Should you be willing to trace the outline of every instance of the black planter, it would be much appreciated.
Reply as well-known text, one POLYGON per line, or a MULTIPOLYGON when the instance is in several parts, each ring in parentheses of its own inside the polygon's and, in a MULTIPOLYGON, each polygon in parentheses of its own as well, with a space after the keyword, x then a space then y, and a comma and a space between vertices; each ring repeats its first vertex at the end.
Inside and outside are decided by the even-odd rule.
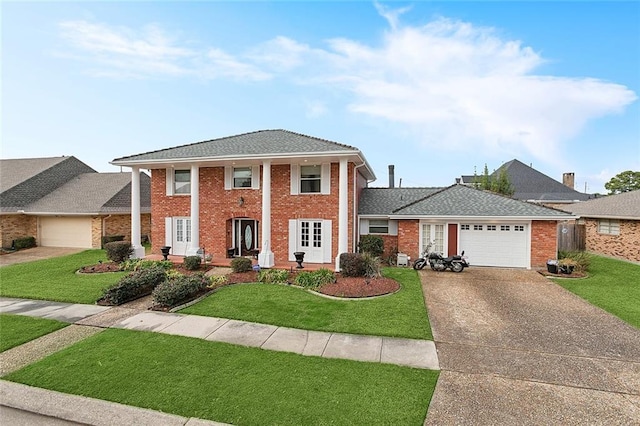
POLYGON ((168 256, 171 249, 171 247, 169 246, 163 246, 162 248, 161 246, 161 251, 164 258, 164 260, 168 260, 168 256))
POLYGON ((227 258, 233 258, 235 254, 236 249, 234 248, 228 248, 227 251, 227 258))
POLYGON ((305 252, 295 252, 293 253, 296 259, 297 264, 296 268, 304 268, 302 265, 302 263, 304 259, 305 252))

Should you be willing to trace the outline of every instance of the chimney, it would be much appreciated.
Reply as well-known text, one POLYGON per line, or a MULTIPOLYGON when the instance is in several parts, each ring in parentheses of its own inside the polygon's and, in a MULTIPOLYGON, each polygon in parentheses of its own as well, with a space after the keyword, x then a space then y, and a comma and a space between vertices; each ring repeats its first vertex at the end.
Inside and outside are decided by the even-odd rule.
POLYGON ((563 173, 563 184, 568 187, 572 189, 574 189, 574 179, 575 177, 573 172, 569 172, 567 173, 563 173))
POLYGON ((389 174, 389 188, 394 188, 395 177, 394 174, 394 165, 390 165, 388 166, 389 174))

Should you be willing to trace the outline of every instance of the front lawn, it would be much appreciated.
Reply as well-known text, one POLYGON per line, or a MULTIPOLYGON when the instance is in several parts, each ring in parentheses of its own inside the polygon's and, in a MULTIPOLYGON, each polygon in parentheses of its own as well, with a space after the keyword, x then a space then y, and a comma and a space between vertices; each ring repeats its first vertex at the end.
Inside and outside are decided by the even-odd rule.
POLYGON ((0 314, 0 352, 7 350, 67 326, 69 324, 54 320, 7 314, 0 314))
POLYGON ((184 337, 116 329, 109 329, 9 375, 4 379, 62 392, 87 396, 190 417, 202 418, 239 425, 263 425, 268 424, 293 425, 316 424, 355 425, 387 424, 422 425, 437 381, 438 372, 383 364, 303 356, 290 353, 270 351, 184 337))
POLYGON ((610 313, 635 326, 640 328, 640 266, 626 262, 594 255, 588 270, 590 277, 581 279, 553 279, 556 283, 610 313))
POLYGON ((102 294, 103 289, 117 282, 124 273, 119 272, 102 274, 76 274, 77 270, 84 266, 98 263, 99 260, 106 261, 104 250, 88 250, 82 252, 65 256, 6 266, 0 268, 0 296, 57 301, 75 303, 94 303, 102 294))
POLYGON ((202 301, 181 311, 183 313, 226 318, 311 330, 433 340, 428 319, 419 277, 414 269, 400 268, 384 268, 384 275, 400 282, 402 289, 397 293, 379 298, 355 300, 334 300, 315 295, 298 288, 280 285, 260 284, 247 284, 224 287, 202 301))

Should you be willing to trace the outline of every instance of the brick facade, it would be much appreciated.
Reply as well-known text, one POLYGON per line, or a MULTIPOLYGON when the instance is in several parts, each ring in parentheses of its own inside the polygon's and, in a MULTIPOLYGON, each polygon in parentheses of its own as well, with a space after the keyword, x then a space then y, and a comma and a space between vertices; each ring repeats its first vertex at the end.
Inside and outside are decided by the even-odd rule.
MULTIPOLYGON (((199 172, 200 247, 215 257, 225 257, 227 249, 233 245, 233 239, 231 221, 237 218, 246 218, 258 221, 258 234, 262 213, 262 167, 260 171, 260 189, 224 189, 224 167, 200 167, 199 172)), ((271 165, 271 250, 274 254, 276 261, 286 261, 289 256, 289 219, 320 219, 332 221, 332 255, 335 259, 338 248, 338 215, 339 163, 331 163, 331 189, 329 195, 315 194, 290 195, 290 165, 271 165)), ((165 217, 190 216, 190 195, 166 196, 166 169, 153 169, 151 182, 152 228, 151 235, 153 253, 160 253, 160 247, 165 245, 165 217)), ((348 250, 353 250, 354 198, 354 163, 348 163, 348 250)), ((359 189, 366 184, 359 178, 356 184, 359 189)))
POLYGON ((2 247, 8 248, 12 246, 12 241, 18 238, 34 236, 33 237, 37 238, 37 217, 21 214, 8 214, 0 216, 0 235, 2 247))
POLYGON ((409 255, 412 260, 416 259, 420 256, 419 249, 419 222, 416 218, 411 220, 402 220, 398 221, 398 231, 397 244, 399 252, 409 255))
POLYGON ((586 224, 586 247, 587 251, 632 261, 640 262, 640 221, 636 220, 619 220, 619 235, 602 234, 598 232, 598 219, 585 218, 586 224))
POLYGON ((557 258, 557 221, 532 221, 531 226, 531 268, 545 268, 547 260, 557 258))

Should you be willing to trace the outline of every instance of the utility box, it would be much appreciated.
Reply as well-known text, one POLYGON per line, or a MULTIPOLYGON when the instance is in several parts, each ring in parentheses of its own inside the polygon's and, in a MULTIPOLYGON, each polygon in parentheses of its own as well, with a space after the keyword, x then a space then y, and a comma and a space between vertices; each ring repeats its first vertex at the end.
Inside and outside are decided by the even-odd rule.
POLYGON ((403 253, 398 253, 397 256, 397 266, 408 266, 409 262, 409 257, 407 254, 403 253))

